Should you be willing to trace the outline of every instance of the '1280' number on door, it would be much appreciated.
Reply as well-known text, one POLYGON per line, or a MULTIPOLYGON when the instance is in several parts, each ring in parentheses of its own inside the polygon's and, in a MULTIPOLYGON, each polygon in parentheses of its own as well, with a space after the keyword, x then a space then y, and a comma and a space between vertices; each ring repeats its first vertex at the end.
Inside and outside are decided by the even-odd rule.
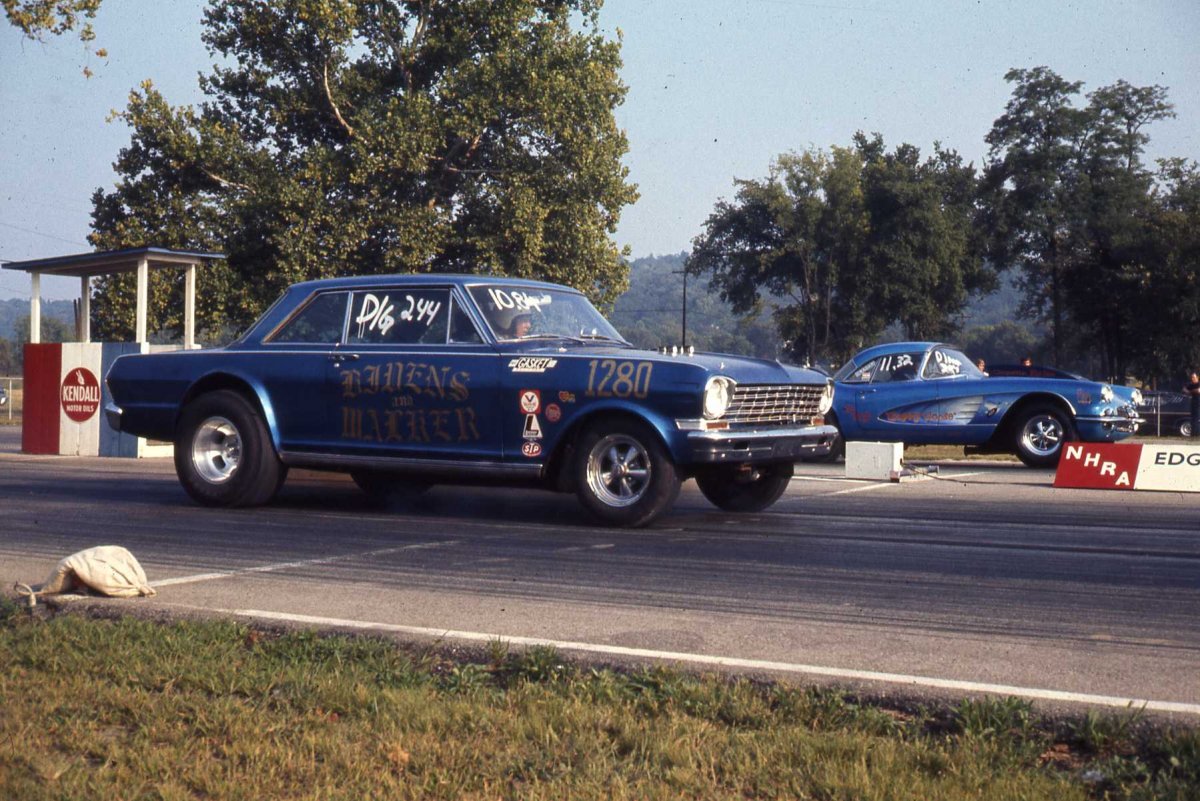
POLYGON ((644 362, 606 360, 591 360, 587 390, 585 394, 590 397, 646 398, 648 394, 653 362, 644 362))

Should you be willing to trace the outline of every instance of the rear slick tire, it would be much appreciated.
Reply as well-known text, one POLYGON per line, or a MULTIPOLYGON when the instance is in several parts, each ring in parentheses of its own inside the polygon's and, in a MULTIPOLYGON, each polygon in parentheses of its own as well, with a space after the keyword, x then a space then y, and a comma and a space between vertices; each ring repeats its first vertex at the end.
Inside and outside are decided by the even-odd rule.
POLYGON ((267 427, 256 407, 241 394, 230 390, 221 390, 202 395, 186 406, 178 424, 174 446, 174 459, 177 475, 185 491, 199 504, 215 507, 248 507, 266 504, 272 499, 285 479, 287 470, 277 456, 267 427))

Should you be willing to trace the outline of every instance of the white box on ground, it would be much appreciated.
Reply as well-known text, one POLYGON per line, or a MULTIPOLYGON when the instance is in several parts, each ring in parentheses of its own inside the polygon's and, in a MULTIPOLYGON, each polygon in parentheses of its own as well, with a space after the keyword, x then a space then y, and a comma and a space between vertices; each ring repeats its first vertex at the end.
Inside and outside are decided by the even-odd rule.
POLYGON ((892 480, 893 474, 897 474, 902 470, 903 443, 867 442, 850 441, 845 443, 845 473, 847 478, 887 481, 892 480))

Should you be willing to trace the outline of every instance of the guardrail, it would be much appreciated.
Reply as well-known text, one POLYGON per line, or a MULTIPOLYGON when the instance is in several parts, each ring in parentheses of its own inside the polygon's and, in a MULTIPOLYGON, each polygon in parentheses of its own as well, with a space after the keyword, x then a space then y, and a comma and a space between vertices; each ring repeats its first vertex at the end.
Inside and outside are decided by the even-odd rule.
POLYGON ((17 423, 22 419, 23 405, 23 378, 19 376, 0 376, 0 387, 5 390, 8 400, 0 409, 0 423, 17 423))

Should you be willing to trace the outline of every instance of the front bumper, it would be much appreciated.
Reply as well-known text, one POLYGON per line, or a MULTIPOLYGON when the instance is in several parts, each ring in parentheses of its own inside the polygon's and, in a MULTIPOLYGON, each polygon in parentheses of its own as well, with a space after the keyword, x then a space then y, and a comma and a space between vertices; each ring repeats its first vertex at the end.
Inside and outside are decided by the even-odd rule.
POLYGON ((1134 411, 1123 409, 1114 414, 1078 416, 1076 420, 1076 425, 1081 431, 1085 429, 1106 435, 1117 434, 1136 434, 1139 427, 1147 421, 1134 411))
POLYGON ((691 462, 704 464, 721 463, 744 463, 782 461, 794 461, 805 457, 822 456, 829 453, 839 435, 836 427, 827 425, 812 425, 803 427, 735 430, 690 431, 687 436, 688 449, 691 462))

